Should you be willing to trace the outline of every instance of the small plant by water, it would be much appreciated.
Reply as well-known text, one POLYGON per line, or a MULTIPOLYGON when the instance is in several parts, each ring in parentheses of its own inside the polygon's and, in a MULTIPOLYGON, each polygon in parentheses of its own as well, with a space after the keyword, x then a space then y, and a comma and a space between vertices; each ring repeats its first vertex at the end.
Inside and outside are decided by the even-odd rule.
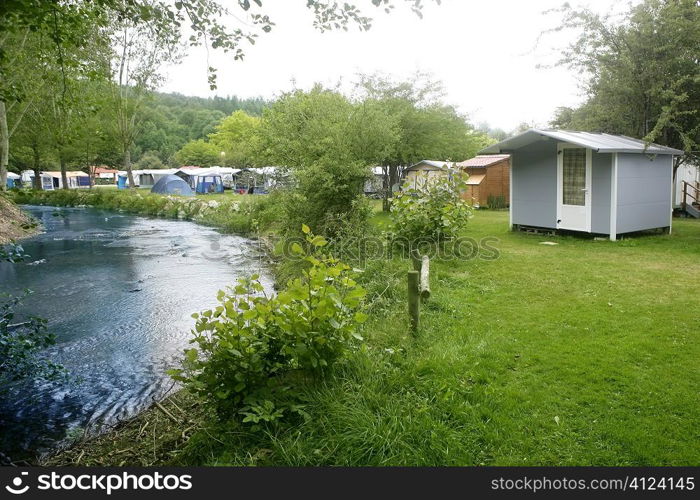
POLYGON ((192 315, 197 320, 192 341, 197 346, 186 350, 182 368, 169 371, 174 379, 182 383, 215 409, 221 420, 236 419, 255 425, 276 421, 294 413, 303 414, 302 407, 289 390, 295 379, 293 373, 320 379, 328 375, 336 364, 361 341, 360 326, 368 317, 361 311, 365 290, 355 281, 356 273, 346 264, 323 252, 328 240, 312 233, 309 227, 304 225, 302 230, 305 235, 306 249, 294 242, 291 250, 308 264, 301 276, 288 282, 286 288, 275 296, 266 295, 257 275, 241 279, 237 285, 218 293, 219 307, 192 315))

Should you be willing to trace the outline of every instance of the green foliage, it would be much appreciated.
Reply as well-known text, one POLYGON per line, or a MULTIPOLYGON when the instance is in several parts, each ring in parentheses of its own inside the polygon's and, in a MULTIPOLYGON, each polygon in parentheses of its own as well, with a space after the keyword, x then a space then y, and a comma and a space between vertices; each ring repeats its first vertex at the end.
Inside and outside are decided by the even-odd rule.
POLYGON ((134 165, 138 169, 163 169, 167 167, 161 160, 158 154, 153 151, 149 151, 141 156, 140 160, 134 165))
POLYGON ((0 262, 6 262, 15 263, 20 262, 24 259, 26 255, 22 246, 18 244, 11 243, 4 245, 0 245, 0 262))
POLYGON ((385 111, 372 103, 353 102, 339 93, 316 86, 309 92, 298 90, 283 96, 264 112, 261 128, 261 143, 264 156, 270 163, 289 167, 296 180, 296 195, 288 200, 287 211, 290 222, 289 229, 294 232, 302 221, 310 222, 321 234, 332 235, 337 219, 347 218, 363 188, 364 182, 370 175, 369 166, 380 163, 396 141, 396 128, 385 111))
POLYGON ((16 203, 59 206, 91 206, 111 210, 155 216, 192 220, 218 227, 224 231, 245 234, 267 229, 278 223, 283 215, 280 209, 282 203, 281 195, 255 196, 240 197, 231 195, 195 197, 166 196, 135 190, 92 189, 88 190, 22 191, 11 192, 16 203))
POLYGON ((378 76, 363 76, 359 84, 366 101, 382 109, 391 119, 397 131, 397 138, 386 155, 382 164, 393 166, 407 166, 424 159, 452 160, 459 161, 470 158, 478 151, 492 142, 483 132, 474 130, 468 122, 467 117, 457 112, 454 107, 443 104, 444 91, 441 83, 433 81, 424 75, 420 74, 411 80, 397 82, 378 76))
POLYGON ((49 332, 46 325, 46 320, 38 317, 29 317, 20 324, 15 324, 15 311, 23 299, 32 292, 26 291, 24 295, 15 297, 0 293, 0 395, 8 389, 10 383, 28 379, 36 379, 53 380, 65 372, 61 366, 41 357, 41 351, 55 344, 56 340, 55 335, 49 332))
POLYGON ((489 195, 487 198, 487 205, 489 209, 505 209, 507 206, 506 201, 504 195, 489 195))
POLYGON ((219 165, 222 159, 221 152, 218 147, 211 143, 201 140, 191 141, 187 143, 176 153, 175 158, 177 162, 182 165, 191 165, 203 167, 209 167, 213 165, 219 165))
POLYGON ((223 154, 221 160, 223 165, 242 168, 254 166, 258 163, 257 158, 259 151, 259 134, 260 118, 252 116, 241 110, 237 110, 218 124, 215 132, 209 135, 209 139, 223 154))
POLYGON ((466 174, 459 172, 446 172, 444 175, 416 187, 405 188, 394 196, 391 211, 396 236, 404 238, 411 243, 422 241, 434 242, 451 238, 457 235, 466 225, 472 213, 472 209, 468 202, 461 198, 461 194, 466 187, 466 174))
POLYGON ((582 75, 587 101, 577 109, 559 108, 552 124, 560 128, 600 131, 637 137, 685 150, 689 154, 696 154, 700 140, 700 115, 696 112, 700 105, 700 68, 697 63, 700 40, 700 10, 695 0, 666 1, 646 0, 637 5, 631 5, 622 18, 598 15, 588 9, 562 8, 563 18, 560 29, 570 29, 577 33, 575 41, 563 51, 560 64, 568 66, 582 75))
POLYGON ((323 252, 327 242, 323 237, 313 235, 307 226, 303 226, 308 253, 298 242, 291 245, 292 252, 308 264, 301 277, 288 281, 286 288, 274 296, 266 296, 257 276, 239 280, 238 285, 218 294, 219 307, 193 315, 197 320, 192 341, 197 347, 186 350, 182 369, 171 370, 171 375, 214 407, 224 420, 237 416, 244 422, 256 424, 280 419, 295 406, 280 402, 279 394, 293 377, 282 381, 281 376, 297 371, 323 377, 362 338, 357 331, 366 318, 360 310, 365 292, 355 281, 354 272, 345 264, 323 252))

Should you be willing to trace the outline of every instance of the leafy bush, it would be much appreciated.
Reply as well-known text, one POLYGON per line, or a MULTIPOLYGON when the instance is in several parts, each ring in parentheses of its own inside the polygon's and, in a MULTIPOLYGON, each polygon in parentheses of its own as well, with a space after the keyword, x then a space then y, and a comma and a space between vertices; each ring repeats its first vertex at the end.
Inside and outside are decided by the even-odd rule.
MULTIPOLYGON (((0 294, 0 395, 7 390, 10 383, 29 378, 40 379, 54 379, 64 372, 63 367, 40 357, 40 351, 56 343, 55 335, 49 332, 46 326, 47 320, 37 317, 30 317, 25 321, 19 324, 14 324, 16 307, 20 305, 22 300, 33 292, 27 289, 22 296, 12 296, 8 294, 0 294)), ((24 260, 28 257, 20 245, 10 244, 0 248, 0 262, 16 263, 24 260)))
POLYGON ((314 236, 305 225, 307 251, 298 243, 292 243, 292 251, 308 264, 301 277, 289 281, 286 288, 275 296, 266 296, 257 276, 240 280, 238 285, 218 294, 219 307, 193 315, 197 320, 192 341, 197 347, 186 350, 182 368, 169 371, 174 379, 182 382, 195 393, 214 406, 222 419, 237 415, 245 422, 256 423, 273 421, 300 409, 293 401, 280 404, 279 393, 285 391, 279 376, 296 371, 322 377, 362 338, 357 331, 367 317, 360 311, 365 291, 356 282, 354 272, 345 264, 322 252, 327 242, 322 236, 314 236))
POLYGON ((466 175, 460 172, 453 172, 418 187, 410 188, 405 188, 394 196, 391 207, 391 213, 395 228, 396 236, 412 243, 423 241, 435 242, 451 238, 457 235, 466 225, 472 213, 472 209, 469 203, 461 198, 461 193, 466 187, 466 175))
POLYGON ((304 221, 309 223, 321 234, 331 237, 337 237, 343 223, 347 224, 351 220, 362 228, 366 228, 369 217, 369 212, 359 209, 365 197, 361 193, 363 185, 369 171, 367 167, 358 163, 344 164, 331 160, 295 170, 296 187, 289 196, 284 206, 287 220, 288 233, 295 233, 304 221))
POLYGON ((25 254, 22 246, 11 242, 11 243, 5 245, 0 247, 0 262, 6 262, 15 263, 24 260, 26 254, 25 254))
POLYGON ((50 380, 56 378, 65 372, 61 366, 41 357, 39 352, 56 343, 55 335, 49 332, 46 326, 46 320, 38 317, 30 317, 20 324, 13 324, 17 307, 25 297, 32 292, 28 291, 21 296, 0 295, 0 394, 5 391, 10 383, 29 378, 50 380))

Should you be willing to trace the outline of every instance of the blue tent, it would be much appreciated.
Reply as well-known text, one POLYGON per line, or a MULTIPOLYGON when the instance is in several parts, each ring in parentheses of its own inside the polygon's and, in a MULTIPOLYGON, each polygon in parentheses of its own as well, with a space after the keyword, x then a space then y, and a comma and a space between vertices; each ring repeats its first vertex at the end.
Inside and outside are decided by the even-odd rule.
POLYGON ((177 176, 172 174, 170 174, 163 177, 157 181, 151 190, 152 193, 165 194, 172 194, 186 196, 193 196, 194 194, 190 186, 184 180, 177 176))

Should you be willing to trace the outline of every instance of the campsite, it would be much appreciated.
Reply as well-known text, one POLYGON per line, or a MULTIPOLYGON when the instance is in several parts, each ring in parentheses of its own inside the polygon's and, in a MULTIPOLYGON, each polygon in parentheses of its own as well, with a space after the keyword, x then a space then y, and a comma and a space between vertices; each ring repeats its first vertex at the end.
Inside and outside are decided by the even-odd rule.
POLYGON ((694 0, 636 0, 629 4, 551 5, 547 12, 510 0, 484 3, 310 2, 306 7, 247 1, 223 8, 217 0, 196 0, 159 4, 147 1, 56 2, 52 8, 22 0, 0 22, 7 34, 0 44, 0 141, 0 465, 28 467, 320 467, 472 467, 486 479, 498 467, 698 467, 699 461, 700 316, 697 288, 700 271, 700 92, 700 9, 694 0), (450 27, 479 12, 499 17, 536 48, 515 54, 508 41, 495 41, 495 55, 479 54, 452 28, 433 40, 407 40, 404 48, 376 43, 408 28, 450 27), (475 53, 467 71, 443 59, 458 43, 475 53), (308 79, 286 64, 305 64, 332 47, 343 49, 326 65, 308 63, 308 79), (240 20, 231 11, 251 21, 259 47, 229 27, 240 20), (359 72, 347 69, 371 55, 391 72, 376 71, 368 61, 359 72), (413 58, 436 73, 397 70, 413 58), (279 51, 313 40, 295 57, 279 51), (311 18, 283 24, 297 11, 311 18), (496 77, 495 60, 510 78, 496 77), (238 63, 243 78, 228 72, 238 63))

